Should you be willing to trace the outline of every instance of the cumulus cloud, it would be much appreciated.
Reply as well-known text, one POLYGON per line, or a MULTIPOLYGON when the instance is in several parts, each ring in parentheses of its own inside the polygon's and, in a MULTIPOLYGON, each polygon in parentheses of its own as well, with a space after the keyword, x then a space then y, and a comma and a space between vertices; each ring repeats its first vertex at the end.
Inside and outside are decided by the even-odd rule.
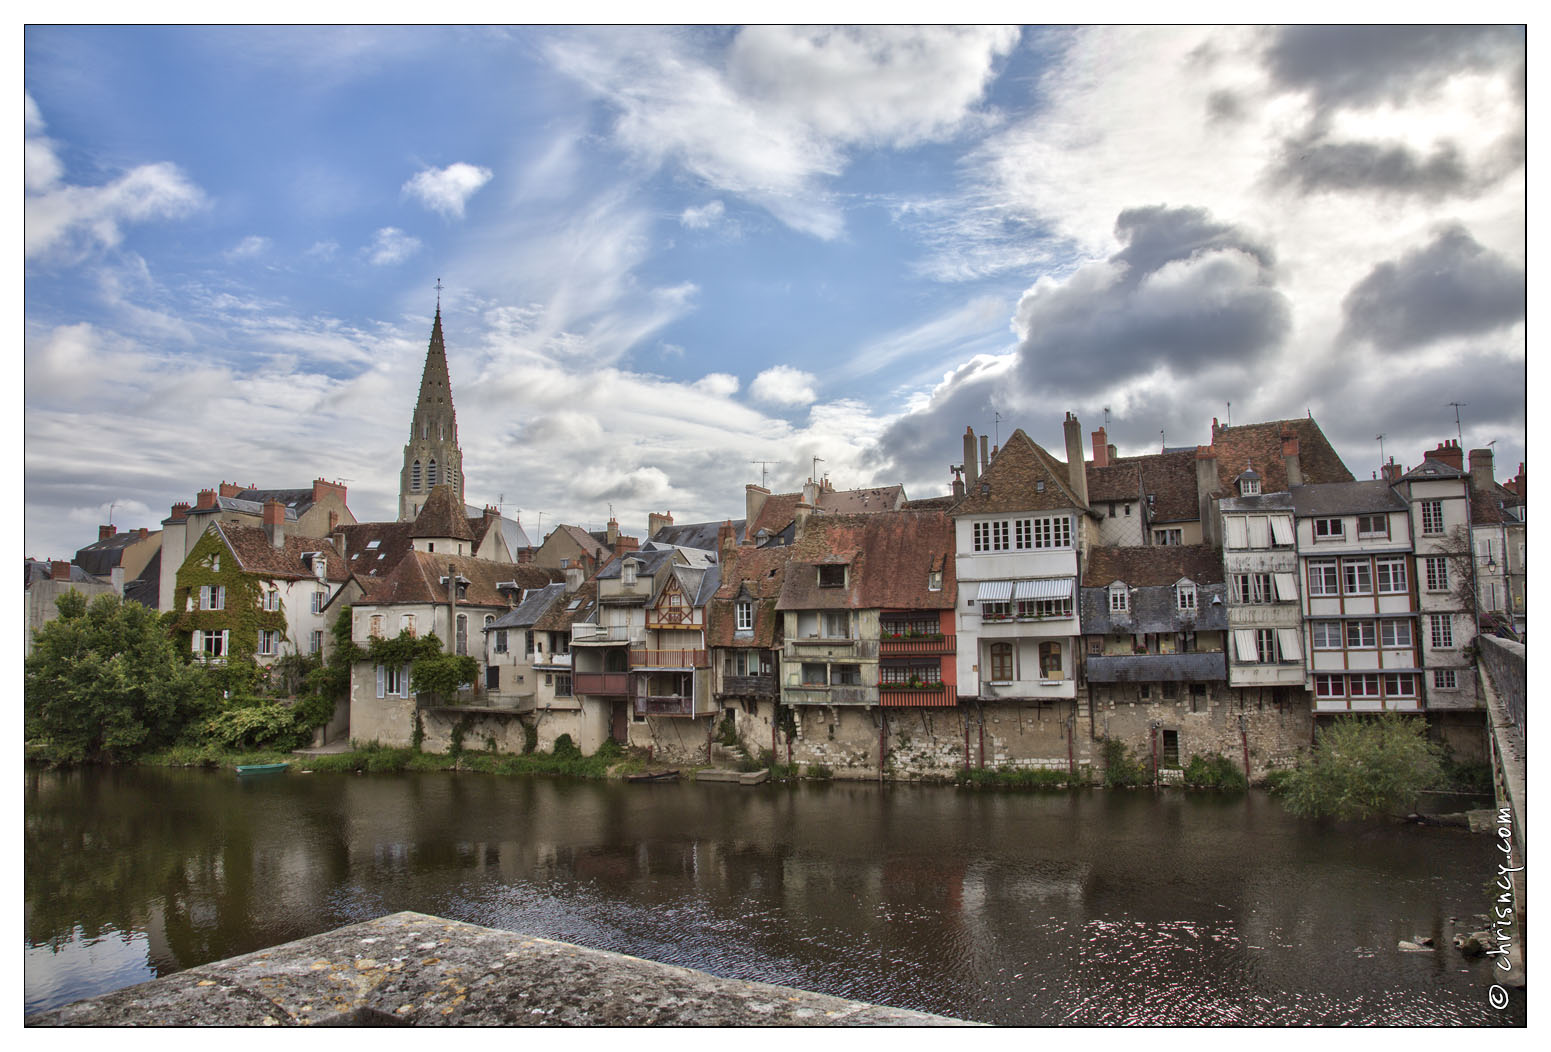
POLYGON ((418 200, 426 207, 450 219, 462 218, 467 200, 489 181, 494 173, 489 169, 458 161, 444 168, 428 168, 416 174, 403 185, 402 193, 418 200))
POLYGON ((735 394, 740 388, 740 382, 737 377, 726 373, 709 373, 693 384, 696 389, 716 397, 725 398, 735 394))
POLYGON ((725 210, 723 203, 719 200, 715 200, 703 206, 685 208, 680 217, 680 223, 688 229, 705 229, 713 225, 723 217, 725 210))
POLYGON ((1440 230, 1430 243, 1375 266, 1348 294, 1342 302, 1346 336, 1371 343, 1384 351, 1400 351, 1455 337, 1477 335, 1519 322, 1524 318, 1526 285, 1524 270, 1480 245, 1461 224, 1452 224, 1440 230))
POLYGON ((34 101, 26 97, 24 166, 26 184, 24 251, 27 258, 48 257, 77 262, 96 251, 115 247, 122 242, 124 225, 162 219, 176 219, 188 214, 205 205, 204 193, 173 164, 164 162, 138 166, 100 186, 70 185, 64 182, 64 169, 51 141, 42 134, 46 126, 34 101))
POLYGON ((381 266, 400 263, 418 251, 422 244, 419 240, 394 227, 385 227, 377 231, 372 242, 365 250, 369 264, 381 266))
POLYGON ((257 235, 251 235, 243 239, 224 253, 226 259, 233 261, 255 257, 264 253, 272 244, 269 238, 257 235))
POLYGON ((782 365, 770 368, 758 374, 750 386, 750 394, 757 400, 769 404, 789 406, 811 404, 816 398, 815 383, 817 378, 811 373, 789 366, 782 365))

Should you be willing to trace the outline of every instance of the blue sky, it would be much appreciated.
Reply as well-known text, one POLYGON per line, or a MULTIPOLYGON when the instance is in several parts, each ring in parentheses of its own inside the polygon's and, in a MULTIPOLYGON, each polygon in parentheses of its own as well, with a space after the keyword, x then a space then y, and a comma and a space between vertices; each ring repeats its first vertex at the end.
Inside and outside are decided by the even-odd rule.
POLYGON ((912 497, 944 493, 962 432, 1022 429, 1057 451, 1067 410, 1130 454, 1207 441, 1213 417, 1243 422, 1313 414, 1359 478, 1378 468, 1380 447, 1407 465, 1455 430, 1451 401, 1461 401, 1466 447, 1494 442, 1499 479, 1525 458, 1524 36, 1521 30, 1119 29, 90 29, 62 27, 26 31, 26 553, 62 557, 95 539, 98 522, 155 527, 171 505, 223 480, 277 487, 344 478, 359 519, 390 518, 439 280, 470 502, 500 502, 534 534, 563 521, 600 527, 611 509, 635 533, 654 509, 689 522, 741 514, 743 487, 771 460, 771 487, 795 489, 818 456, 837 486, 904 483, 912 497))

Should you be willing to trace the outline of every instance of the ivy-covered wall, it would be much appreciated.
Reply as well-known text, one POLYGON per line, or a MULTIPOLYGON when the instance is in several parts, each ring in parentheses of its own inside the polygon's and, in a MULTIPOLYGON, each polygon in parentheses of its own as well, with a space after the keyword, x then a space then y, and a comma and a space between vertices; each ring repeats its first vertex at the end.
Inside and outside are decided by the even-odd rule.
POLYGON ((264 579, 242 572, 236 558, 215 530, 207 530, 195 544, 177 573, 173 605, 175 616, 172 628, 175 638, 185 650, 191 650, 193 631, 229 631, 226 663, 255 663, 259 630, 276 630, 285 640, 287 623, 284 602, 274 611, 263 610, 264 579), (197 610, 200 589, 206 586, 225 588, 224 610, 197 610), (190 596, 194 597, 194 609, 190 609, 190 596))

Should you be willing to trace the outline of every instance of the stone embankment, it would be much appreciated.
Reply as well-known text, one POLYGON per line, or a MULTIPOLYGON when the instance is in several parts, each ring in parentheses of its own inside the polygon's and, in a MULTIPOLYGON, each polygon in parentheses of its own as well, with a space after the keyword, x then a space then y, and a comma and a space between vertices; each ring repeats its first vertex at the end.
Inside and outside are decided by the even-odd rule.
POLYGON ((780 986, 720 978, 689 969, 411 912, 402 912, 227 960, 216 962, 29 1017, 26 1023, 39 1026, 648 1026, 973 1026, 951 1018, 857 1002, 780 986))

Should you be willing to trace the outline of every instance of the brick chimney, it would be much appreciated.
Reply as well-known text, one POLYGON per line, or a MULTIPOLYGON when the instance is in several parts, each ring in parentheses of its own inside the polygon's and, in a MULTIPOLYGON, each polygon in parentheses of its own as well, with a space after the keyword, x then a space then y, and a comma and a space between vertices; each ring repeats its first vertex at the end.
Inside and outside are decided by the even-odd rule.
POLYGON ((216 490, 206 489, 198 492, 195 509, 212 509, 216 507, 216 490))
POLYGON ((312 489, 314 502, 321 502, 326 495, 332 494, 337 496, 341 503, 346 503, 347 487, 339 483, 326 481, 320 477, 313 481, 312 489))
POLYGON ((736 531, 729 518, 725 520, 718 529, 717 548, 719 560, 725 564, 731 557, 736 545, 736 531))
POLYGON ((615 517, 611 515, 606 527, 606 543, 611 549, 617 546, 619 539, 619 526, 615 517))
POLYGON ((1432 459, 1448 465, 1458 470, 1464 471, 1464 457, 1457 440, 1444 440, 1433 450, 1424 452, 1424 459, 1432 459))
POLYGON ((1522 500, 1526 498, 1526 479, 1524 462, 1520 462, 1516 476, 1504 485, 1513 492, 1522 500))
POLYGON ((1107 431, 1105 427, 1101 427, 1092 433, 1092 463, 1094 467, 1101 468, 1109 465, 1109 455, 1107 437, 1107 431))
POLYGON ((1493 450, 1489 448, 1471 449, 1469 453, 1471 484, 1476 493, 1491 494, 1495 483, 1494 472, 1494 457, 1493 450))
POLYGON ((116 534, 116 527, 110 524, 108 525, 99 525, 99 542, 108 539, 116 534))
POLYGON ((963 453, 964 461, 963 466, 966 489, 973 490, 980 474, 977 450, 976 440, 972 427, 967 427, 963 439, 963 453))
POLYGON ((271 499, 265 501, 262 507, 262 520, 265 533, 273 547, 279 549, 284 547, 285 531, 285 506, 277 500, 271 499))
POLYGON ((570 595, 579 589, 583 582, 583 572, 581 568, 572 566, 565 569, 565 594, 570 595))
POLYGON ((1395 462, 1392 456, 1386 464, 1382 465, 1381 474, 1384 480, 1392 485, 1397 484, 1402 474, 1401 466, 1395 462))
POLYGON ((1086 507, 1088 503, 1088 494, 1086 472, 1081 436, 1081 426, 1077 417, 1068 411, 1063 425, 1070 484, 1081 506, 1086 507))
POLYGON ((169 518, 173 521, 185 521, 192 506, 188 502, 180 502, 172 505, 170 511, 169 518))
POLYGON ((1291 427, 1282 429, 1281 436, 1282 454, 1286 471, 1289 487, 1303 484, 1299 454, 1299 439, 1296 432, 1291 427))
POLYGON ((989 438, 983 434, 979 436, 979 449, 981 472, 983 473, 990 464, 991 458, 988 450, 989 438))
POLYGON ((660 513, 650 512, 648 520, 647 540, 654 539, 659 531, 665 527, 672 526, 674 521, 671 512, 660 513))
POLYGON ((962 474, 960 469, 954 469, 954 475, 951 485, 951 490, 952 496, 956 499, 962 499, 965 495, 966 489, 962 474))
MULTIPOLYGON (((1220 544, 1212 503, 1220 484, 1217 458, 1214 445, 1196 447, 1196 480, 1198 499, 1198 510, 1204 542, 1208 544, 1220 544)), ((1213 431, 1217 431, 1217 424, 1214 418, 1213 431)))
POLYGON ((50 579, 54 581, 68 582, 71 578, 71 563, 67 561, 55 560, 50 563, 50 579))
POLYGON ((751 484, 746 484, 746 530, 751 534, 754 530, 760 513, 766 500, 770 496, 770 491, 764 487, 751 484))
POLYGON ((223 481, 219 485, 219 495, 222 497, 231 498, 236 496, 243 491, 243 487, 223 481))
POLYGON ((148 527, 142 527, 137 530, 138 538, 142 540, 148 536, 149 532, 148 527))

